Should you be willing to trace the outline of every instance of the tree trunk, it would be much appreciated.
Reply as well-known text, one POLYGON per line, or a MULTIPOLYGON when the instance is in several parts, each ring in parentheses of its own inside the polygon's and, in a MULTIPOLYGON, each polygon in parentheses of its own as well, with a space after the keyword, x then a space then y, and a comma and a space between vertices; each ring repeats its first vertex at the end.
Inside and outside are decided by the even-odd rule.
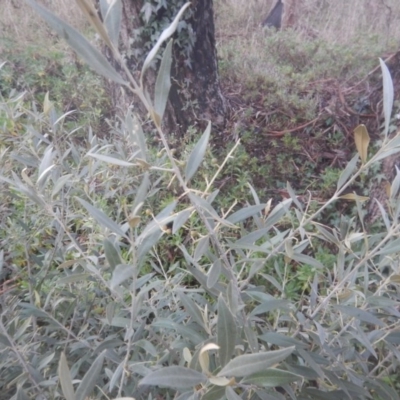
MULTIPOLYGON (((172 85, 170 91, 169 100, 163 120, 164 130, 168 133, 180 136, 184 134, 191 125, 203 129, 209 119, 216 130, 224 128, 227 112, 227 106, 219 84, 217 57, 215 43, 213 8, 213 0, 192 0, 191 5, 183 17, 183 22, 174 36, 175 40, 171 76, 172 85)), ((140 71, 143 60, 162 31, 170 24, 184 2, 180 0, 168 2, 168 10, 161 6, 155 13, 153 9, 148 8, 150 3, 143 0, 123 0, 123 13, 121 29, 120 51, 126 55, 127 63, 131 71, 140 71), (154 32, 153 26, 157 27, 154 32)), ((121 89, 112 86, 111 95, 114 106, 125 111, 129 103, 135 103, 136 99, 131 98, 129 93, 121 93, 121 89)), ((146 88, 152 95, 157 72, 158 64, 155 69, 146 72, 146 88)))
POLYGON ((269 13, 264 21, 263 20, 262 26, 273 27, 280 29, 286 29, 292 27, 294 27, 297 23, 299 15, 298 14, 299 3, 301 3, 301 0, 276 0, 271 8, 269 13))

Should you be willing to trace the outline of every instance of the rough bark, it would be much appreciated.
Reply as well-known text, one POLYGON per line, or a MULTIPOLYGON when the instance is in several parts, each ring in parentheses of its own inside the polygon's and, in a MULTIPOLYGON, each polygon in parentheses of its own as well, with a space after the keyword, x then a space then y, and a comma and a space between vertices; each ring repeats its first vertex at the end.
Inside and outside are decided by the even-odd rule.
MULTIPOLYGON (((175 42, 174 49, 174 58, 171 75, 172 85, 169 100, 164 118, 164 128, 167 133, 174 133, 180 136, 186 132, 189 126, 197 126, 202 129, 206 126, 208 119, 212 122, 214 129, 220 129, 224 127, 227 111, 226 102, 222 94, 219 82, 217 57, 215 43, 213 8, 213 0, 192 0, 191 10, 185 20, 189 28, 193 33, 193 45, 184 53, 175 42)), ((137 40, 137 32, 144 24, 141 12, 145 0, 123 0, 123 15, 121 31, 121 49, 126 55, 126 60, 131 71, 140 71, 142 55, 139 50, 145 45, 137 40)), ((122 94, 120 89, 113 86, 110 90, 114 106, 125 111, 128 104, 135 101, 128 93, 122 94)), ((157 71, 152 69, 146 73, 146 88, 152 94, 157 71)), ((165 14, 162 7, 157 13, 157 17, 164 18, 165 14)))
POLYGON ((269 28, 273 27, 277 29, 280 29, 282 24, 282 18, 283 10, 284 6, 282 0, 276 0, 272 7, 271 8, 265 20, 263 21, 262 26, 271 27, 269 28))
POLYGON ((295 26, 298 20, 299 8, 299 3, 301 3, 301 0, 276 0, 270 10, 265 20, 263 21, 262 26, 273 27, 280 29, 286 29, 295 26))

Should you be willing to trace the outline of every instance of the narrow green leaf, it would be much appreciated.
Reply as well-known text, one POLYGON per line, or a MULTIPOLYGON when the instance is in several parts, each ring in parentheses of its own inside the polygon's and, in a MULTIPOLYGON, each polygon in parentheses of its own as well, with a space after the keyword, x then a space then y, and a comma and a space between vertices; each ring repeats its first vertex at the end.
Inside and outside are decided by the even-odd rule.
POLYGON ((72 379, 71 376, 66 357, 64 352, 62 352, 60 358, 58 372, 59 377, 62 391, 64 396, 66 400, 75 400, 75 395, 72 383, 72 379))
POLYGON ((395 198, 395 195, 396 197, 398 193, 400 188, 400 169, 396 166, 395 165, 396 171, 396 176, 391 185, 390 190, 390 198, 395 198))
POLYGON ((395 147, 393 148, 389 146, 390 145, 390 141, 389 144, 385 149, 387 149, 383 151, 381 150, 379 151, 376 156, 373 157, 374 162, 384 159, 392 155, 396 154, 400 152, 400 145, 399 147, 395 147))
POLYGON ((188 159, 186 167, 185 174, 186 183, 191 179, 196 172, 202 162, 208 145, 211 129, 211 124, 209 121, 207 127, 203 134, 195 146, 188 159))
POLYGON ((300 211, 303 211, 303 207, 299 200, 289 182, 287 182, 286 186, 288 193, 290 197, 293 201, 297 207, 300 211))
POLYGON ((199 261, 208 250, 209 248, 209 237, 207 236, 203 236, 198 242, 193 257, 195 261, 199 261))
POLYGON ((211 387, 201 398, 201 400, 224 400, 225 388, 224 386, 218 386, 214 385, 216 386, 211 386, 211 387))
POLYGON ((113 221, 100 210, 91 205, 91 204, 80 198, 76 197, 76 198, 86 209, 89 213, 98 223, 114 232, 121 236, 126 237, 126 233, 122 230, 120 226, 113 221))
POLYGON ((216 298, 220 294, 223 289, 222 285, 218 283, 213 286, 215 287, 209 288, 207 286, 207 277, 202 271, 202 269, 191 256, 183 245, 178 245, 184 256, 186 262, 185 266, 189 273, 193 275, 193 276, 207 292, 211 295, 216 298))
POLYGON ((177 214, 175 219, 173 223, 172 234, 176 234, 179 230, 186 222, 189 218, 192 212, 192 210, 188 209, 184 210, 183 210, 178 213, 177 214))
POLYGON ((396 346, 400 345, 400 332, 398 331, 393 331, 387 335, 385 339, 387 341, 392 344, 396 345, 396 346))
POLYGON ((208 379, 205 375, 197 371, 191 369, 178 366, 170 366, 155 371, 145 376, 139 383, 139 385, 159 386, 172 388, 177 389, 187 388, 192 387, 205 382, 208 379))
POLYGON ((265 239, 268 238, 268 232, 269 232, 271 228, 261 228, 263 229, 256 230, 252 232, 247 235, 245 235, 238 239, 235 243, 237 245, 249 245, 253 244, 260 239, 264 237, 265 239))
MULTIPOLYGON (((25 391, 20 387, 18 387, 16 397, 13 397, 13 399, 18 400, 30 400, 30 399, 27 395, 25 391)), ((66 400, 68 400, 67 398, 66 400)))
POLYGON ((137 346, 143 349, 148 354, 156 358, 158 357, 159 353, 158 354, 158 349, 149 341, 145 339, 141 339, 137 341, 135 341, 135 346, 137 346))
POLYGON ((143 64, 141 75, 141 80, 142 80, 145 72, 154 58, 157 54, 161 46, 164 42, 170 38, 175 31, 178 25, 179 21, 185 10, 189 7, 190 3, 188 2, 184 4, 173 21, 162 33, 156 43, 152 49, 148 54, 143 64))
MULTIPOLYGON (((239 299, 237 298, 241 297, 238 294, 239 290, 236 286, 232 281, 230 281, 226 289, 226 294, 228 302, 228 306, 234 316, 238 312, 239 304, 239 299)), ((218 261, 221 263, 221 260, 218 261)))
POLYGON ((329 400, 348 399, 350 398, 348 394, 342 390, 335 390, 328 392, 325 390, 321 390, 310 387, 303 390, 306 399, 319 400, 329 400))
POLYGON ((295 252, 292 257, 292 259, 298 262, 303 264, 307 264, 318 269, 323 270, 324 270, 324 265, 320 262, 314 258, 310 256, 302 254, 296 254, 296 252, 295 252))
POLYGON ((178 295, 184 308, 191 318, 198 324, 205 329, 205 327, 203 317, 199 307, 197 305, 192 299, 181 291, 178 291, 178 295))
POLYGON ((351 175, 354 171, 356 167, 357 162, 359 158, 359 154, 357 153, 349 162, 344 170, 341 174, 337 184, 337 190, 341 190, 340 189, 348 180, 351 175))
POLYGON ((242 376, 245 377, 262 371, 284 360, 294 351, 295 347, 294 346, 283 349, 274 351, 252 354, 248 354, 237 357, 232 360, 219 372, 217 376, 233 376, 238 377, 242 376))
POLYGON ((235 229, 237 227, 229 222, 225 219, 219 217, 218 214, 214 208, 205 200, 191 192, 190 191, 188 195, 193 205, 194 205, 199 208, 200 208, 200 212, 203 212, 206 217, 210 216, 214 219, 219 222, 224 226, 235 229))
POLYGON ((121 257, 120 256, 116 248, 113 243, 109 240, 105 239, 103 243, 106 258, 111 268, 114 270, 117 265, 122 263, 121 257))
POLYGON ((245 323, 244 327, 244 331, 250 350, 254 353, 258 353, 259 351, 259 344, 257 334, 253 328, 252 328, 250 320, 249 320, 245 323))
POLYGON ((57 179, 57 181, 54 186, 52 192, 51 197, 54 198, 58 193, 68 182, 72 185, 72 182, 71 177, 74 175, 72 174, 67 174, 57 179))
POLYGON ((384 223, 387 230, 388 232, 391 224, 387 213, 385 209, 382 204, 381 204, 377 198, 375 198, 371 201, 373 201, 377 204, 382 217, 382 219, 384 223))
POLYGON ((96 384, 98 378, 103 367, 104 357, 106 349, 96 358, 89 369, 86 373, 79 385, 76 392, 76 400, 85 400, 92 392, 96 384))
POLYGON ((221 261, 220 259, 216 259, 210 269, 207 275, 207 287, 210 288, 214 287, 215 285, 218 281, 220 276, 221 270, 221 261))
POLYGON ((52 353, 45 357, 41 360, 38 366, 38 370, 40 371, 48 366, 52 360, 53 360, 55 356, 55 352, 52 353))
POLYGON ((260 205, 256 205, 245 207, 229 216, 226 220, 234 224, 244 220, 257 214, 264 209, 266 205, 264 204, 258 204, 260 205))
POLYGON ((376 360, 378 357, 374 348, 375 343, 371 343, 371 341, 367 336, 361 329, 357 329, 357 331, 355 332, 350 332, 350 334, 353 338, 364 346, 376 360))
POLYGON ((95 29, 98 34, 104 41, 109 48, 113 50, 113 45, 106 30, 104 25, 100 18, 94 5, 93 1, 89 0, 75 0, 77 4, 86 18, 88 22, 90 22, 95 29))
POLYGON ((100 7, 104 23, 109 37, 114 46, 118 49, 118 43, 119 39, 122 16, 122 4, 121 0, 112 0, 110 3, 110 0, 100 0, 100 7))
POLYGON ((110 156, 94 153, 90 153, 90 152, 86 155, 91 157, 105 162, 109 164, 127 167, 135 166, 135 164, 110 156))
POLYGON ((124 369, 125 363, 123 362, 121 362, 115 370, 109 382, 109 391, 111 392, 114 388, 115 387, 117 382, 119 381, 121 376, 124 369))
POLYGON ((258 196, 256 191, 252 185, 248 182, 247 184, 249 187, 254 200, 256 205, 259 205, 260 204, 260 200, 258 196))
MULTIPOLYGON (((112 326, 120 328, 127 329, 130 325, 131 320, 127 318, 117 317, 113 317, 112 321, 110 324, 112 326)), ((101 321, 105 324, 109 324, 109 323, 107 319, 101 319, 101 321)))
POLYGON ((24 390, 19 386, 17 389, 16 396, 13 396, 12 399, 15 400, 29 400, 32 398, 28 396, 24 390))
POLYGON ((145 227, 143 231, 137 239, 137 243, 141 243, 147 237, 154 234, 155 232, 159 232, 164 226, 174 220, 176 216, 172 214, 177 204, 177 201, 174 201, 169 204, 158 214, 154 217, 153 221, 149 222, 147 226, 145 227))
POLYGON ((90 275, 87 273, 73 273, 73 274, 63 277, 57 280, 56 283, 58 285, 62 285, 74 283, 79 282, 83 282, 87 280, 90 275))
POLYGON ((137 190, 137 192, 132 208, 134 210, 142 203, 143 203, 147 196, 150 185, 149 173, 147 171, 143 176, 142 182, 137 190))
POLYGON ((318 374, 311 368, 297 365, 297 366, 292 365, 288 365, 288 369, 295 374, 300 376, 305 379, 312 380, 318 379, 318 374))
POLYGON ((1 334, 0 335, 0 344, 1 344, 7 347, 12 347, 12 344, 5 335, 1 334))
POLYGON ((179 324, 167 318, 159 318, 152 323, 152 327, 156 327, 163 328, 171 330, 175 330, 176 332, 187 340, 191 341, 196 346, 201 343, 205 340, 205 336, 203 332, 200 331, 194 326, 193 330, 191 327, 181 324, 179 324))
POLYGON ((315 371, 321 379, 325 379, 325 375, 324 372, 320 366, 314 359, 312 355, 307 351, 301 348, 297 348, 297 351, 300 355, 305 361, 307 364, 308 362, 309 367, 315 371))
POLYGON ((206 201, 211 205, 214 201, 220 192, 219 189, 214 190, 211 194, 210 194, 206 197, 206 201))
POLYGON ((398 253, 400 250, 400 238, 398 238, 386 243, 386 245, 377 252, 376 251, 376 255, 385 255, 398 253))
POLYGON ((156 112, 161 120, 162 120, 165 110, 171 85, 170 73, 171 69, 172 61, 172 45, 174 41, 170 40, 167 45, 163 55, 155 86, 155 94, 154 107, 156 112))
POLYGON ((40 178, 49 167, 52 166, 52 163, 55 153, 53 153, 53 147, 49 145, 45 151, 42 159, 39 166, 38 171, 38 180, 40 180, 40 178))
POLYGON ((375 393, 376 393, 378 399, 393 400, 400 400, 399 392, 395 389, 397 388, 392 387, 390 381, 386 383, 383 379, 377 380, 379 379, 376 379, 372 380, 368 380, 368 382, 366 382, 366 387, 368 388, 375 393))
POLYGON ((44 189, 45 185, 46 182, 50 172, 55 166, 55 164, 54 164, 50 166, 49 166, 38 178, 36 183, 38 187, 38 190, 41 191, 44 189))
POLYGON ((40 317, 48 319, 49 318, 48 314, 44 311, 29 303, 25 303, 23 302, 18 304, 27 311, 27 312, 26 316, 30 316, 33 315, 37 317, 40 317))
POLYGON ((275 332, 267 332, 267 333, 260 335, 259 338, 260 339, 268 343, 276 345, 282 347, 287 347, 294 346, 302 348, 305 348, 309 346, 306 342, 302 342, 298 340, 288 336, 275 332))
POLYGON ((391 115, 393 107, 394 95, 394 91, 392 78, 389 70, 384 61, 380 57, 379 59, 382 72, 383 90, 383 103, 385 123, 384 135, 387 137, 389 130, 391 115))
POLYGON ((354 307, 348 306, 336 305, 335 307, 344 313, 352 317, 356 318, 369 324, 377 325, 378 326, 385 327, 386 325, 385 323, 376 317, 371 313, 367 311, 354 307))
POLYGON ((286 199, 277 205, 270 213, 267 218, 265 222, 265 228, 269 228, 276 224, 283 216, 287 214, 292 203, 292 199, 286 199))
POLYGON ((16 342, 21 337, 32 323, 31 317, 26 319, 24 319, 24 320, 17 330, 13 335, 13 338, 16 342))
POLYGON ((291 305, 288 300, 282 299, 277 299, 273 298, 261 304, 254 308, 250 315, 254 316, 257 315, 264 314, 268 312, 285 309, 290 310, 291 305))
POLYGON ((39 197, 34 189, 23 184, 22 182, 14 172, 12 172, 13 177, 14 181, 2 176, 0 176, 0 180, 6 182, 16 189, 18 191, 29 198, 40 206, 45 207, 46 207, 46 205, 43 199, 39 197))
POLYGON ((119 285, 129 279, 133 277, 135 273, 135 270, 134 266, 126 264, 118 264, 113 272, 110 284, 111 289, 114 289, 119 285))
POLYGON ((220 348, 218 353, 219 353, 220 364, 222 368, 230 361, 235 348, 236 342, 236 331, 237 331, 235 319, 224 300, 220 294, 218 301, 218 309, 217 332, 217 343, 220 348))
POLYGON ((340 245, 340 242, 336 236, 334 235, 326 228, 321 225, 317 224, 314 224, 315 227, 324 238, 326 240, 338 246, 340 245))
POLYGON ((159 230, 158 230, 147 236, 142 240, 138 241, 137 246, 138 247, 137 252, 137 258, 140 264, 143 262, 145 257, 148 253, 159 241, 163 235, 163 231, 159 230))
POLYGON ((146 141, 146 137, 143 131, 142 125, 141 124, 137 116, 132 116, 129 111, 127 115, 127 120, 131 119, 131 123, 132 127, 130 131, 132 131, 132 136, 134 137, 134 141, 139 148, 140 149, 140 153, 139 154, 140 158, 147 162, 147 157, 148 151, 146 141))
POLYGON ((113 324, 112 323, 112 321, 115 316, 115 312, 117 308, 115 303, 112 302, 112 303, 107 304, 106 309, 106 318, 108 322, 109 325, 113 324))
POLYGON ((271 387, 282 386, 290 383, 295 381, 302 380, 302 377, 293 373, 278 369, 273 369, 273 368, 248 376, 241 381, 240 384, 250 384, 265 387, 271 387))
POLYGON ((231 386, 227 386, 225 390, 225 395, 227 399, 228 400, 242 400, 242 396, 241 398, 234 390, 231 386))
POLYGON ((115 70, 101 53, 91 45, 87 39, 77 31, 61 19, 56 16, 48 10, 37 3, 33 0, 25 0, 57 33, 60 37, 64 38, 67 42, 87 63, 95 72, 122 85, 127 85, 127 83, 115 70))

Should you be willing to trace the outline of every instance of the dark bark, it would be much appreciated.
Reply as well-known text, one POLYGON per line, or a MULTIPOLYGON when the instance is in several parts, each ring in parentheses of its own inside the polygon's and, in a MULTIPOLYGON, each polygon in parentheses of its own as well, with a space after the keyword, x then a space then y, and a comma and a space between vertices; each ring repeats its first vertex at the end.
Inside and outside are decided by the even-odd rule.
POLYGON ((268 15, 264 21, 263 20, 262 26, 270 27, 274 27, 277 29, 286 29, 290 27, 294 27, 297 23, 299 10, 299 6, 302 2, 302 0, 276 0, 268 15))
MULTIPOLYGON (((175 34, 174 57, 171 74, 172 85, 165 115, 163 121, 166 133, 174 133, 180 136, 186 132, 189 126, 197 126, 202 130, 210 119, 215 130, 222 129, 225 124, 227 111, 226 102, 222 94, 219 82, 217 57, 215 43, 213 8, 213 0, 194 0, 184 16, 187 29, 175 34), (180 35, 186 35, 182 41, 180 35), (182 45, 183 40, 188 41, 182 45)), ((125 54, 128 65, 131 71, 136 71, 140 70, 143 59, 150 49, 149 38, 154 32, 150 31, 143 21, 144 17, 141 12, 145 0, 123 0, 123 17, 121 31, 121 51, 125 54)), ((112 87, 112 98, 115 106, 123 110, 134 100, 126 92, 123 96, 119 88, 112 87)), ((175 6, 174 10, 161 7, 158 11, 156 18, 161 23, 168 25, 179 10, 175 6)), ((146 73, 146 85, 148 92, 152 93, 157 72, 157 68, 146 73)))
POLYGON ((280 29, 281 27, 283 10, 284 6, 282 2, 282 0, 277 0, 275 4, 264 21, 263 20, 262 26, 271 27, 275 27, 276 29, 280 29))

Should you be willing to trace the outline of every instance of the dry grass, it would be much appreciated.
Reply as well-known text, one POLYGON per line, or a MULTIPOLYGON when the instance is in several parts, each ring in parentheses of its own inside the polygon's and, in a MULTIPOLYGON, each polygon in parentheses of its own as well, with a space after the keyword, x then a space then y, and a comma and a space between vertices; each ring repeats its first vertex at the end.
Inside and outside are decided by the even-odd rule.
MULTIPOLYGON (((400 2, 396 0, 337 0, 333 1, 323 0, 299 0, 301 4, 301 13, 299 21, 299 28, 313 30, 319 37, 333 42, 350 43, 357 39, 360 35, 376 35, 377 39, 387 44, 400 40, 400 26, 397 22, 400 18, 400 2)), ((249 35, 259 28, 259 24, 266 16, 275 0, 219 0, 215 2, 218 37, 226 35, 249 35)), ((40 20, 23 0, 3 0, 1 5, 0 22, 1 31, 5 34, 14 37, 21 45, 26 41, 43 40, 43 33, 48 31, 46 25, 40 20)), ((85 29, 87 25, 77 6, 69 0, 43 0, 38 1, 77 28, 85 29)))
MULTIPOLYGON (((46 49, 50 42, 54 42, 54 34, 43 21, 24 0, 2 0, 1 4, 0 21, 0 31, 3 38, 12 38, 14 48, 22 48, 27 45, 32 44, 40 44, 46 49)), ((75 2, 67 0, 43 0, 38 2, 54 12, 57 15, 79 30, 86 30, 88 26, 85 19, 76 5, 75 2)), ((0 41, 0 51, 1 49, 2 41, 0 41)))
MULTIPOLYGON (((400 39, 400 26, 397 22, 400 18, 400 2, 396 0, 337 0, 333 1, 323 0, 298 0, 300 4, 300 15, 298 23, 298 28, 316 33, 319 37, 332 42, 351 43, 361 35, 376 35, 379 40, 386 44, 400 39)), ((217 29, 220 36, 227 33, 243 35, 253 32, 266 17, 275 0, 217 0, 215 3, 217 19, 217 29)))
POLYGON ((389 44, 391 39, 400 39, 400 27, 397 22, 400 16, 400 2, 393 0, 352 0, 351 2, 344 0, 337 0, 333 2, 312 0, 304 0, 304 22, 305 26, 314 29, 326 40, 344 43, 351 43, 361 35, 374 35, 384 44, 389 44))
POLYGON ((285 65, 299 73, 303 74, 315 75, 315 80, 327 78, 337 78, 342 80, 361 79, 369 66, 363 60, 369 58, 377 61, 377 57, 385 57, 386 53, 397 50, 400 39, 400 25, 396 23, 400 18, 400 2, 396 0, 341 0, 330 1, 326 0, 300 0, 299 17, 295 31, 282 32, 275 36, 272 31, 261 28, 260 24, 265 18, 276 0, 216 0, 215 5, 217 40, 222 75, 223 79, 240 81, 242 85, 248 80, 254 81, 258 77, 265 78, 269 81, 284 82, 284 76, 291 76, 292 72, 285 69, 285 65), (308 64, 307 68, 300 66, 308 64))
MULTIPOLYGON (((352 43, 362 36, 375 36, 375 40, 387 46, 400 41, 400 26, 397 22, 400 18, 400 2, 396 0, 337 0, 333 1, 323 0, 298 0, 301 4, 301 12, 298 24, 299 31, 311 31, 321 38, 331 42, 352 43)), ((260 30, 260 24, 268 13, 275 0, 215 0, 216 25, 219 40, 223 41, 228 37, 250 38, 256 32, 260 30)), ((13 37, 17 46, 32 42, 45 43, 47 37, 51 36, 50 31, 42 21, 23 0, 2 0, 0 18, 0 28, 3 36, 13 37)), ((68 0, 39 0, 39 2, 82 31, 87 29, 87 23, 75 3, 68 0)))

